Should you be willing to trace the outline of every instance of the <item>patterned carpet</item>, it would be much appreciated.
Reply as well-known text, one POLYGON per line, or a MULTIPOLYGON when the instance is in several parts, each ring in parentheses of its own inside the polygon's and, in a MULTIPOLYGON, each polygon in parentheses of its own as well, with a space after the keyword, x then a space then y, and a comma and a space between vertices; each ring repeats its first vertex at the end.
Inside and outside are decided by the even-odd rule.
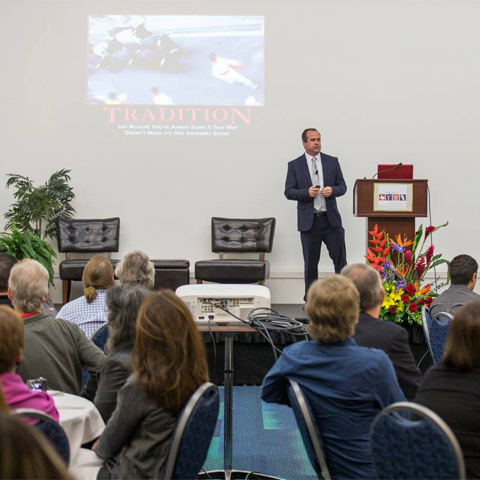
MULTIPOLYGON (((235 386, 233 396, 234 415, 233 426, 233 469, 255 471, 291 480, 313 480, 317 478, 310 464, 306 453, 292 412, 288 407, 274 404, 268 404, 261 401, 260 396, 260 387, 248 386, 235 386)), ((223 427, 224 423, 223 408, 223 388, 220 389, 221 401, 219 419, 204 467, 205 471, 223 469, 223 427)))

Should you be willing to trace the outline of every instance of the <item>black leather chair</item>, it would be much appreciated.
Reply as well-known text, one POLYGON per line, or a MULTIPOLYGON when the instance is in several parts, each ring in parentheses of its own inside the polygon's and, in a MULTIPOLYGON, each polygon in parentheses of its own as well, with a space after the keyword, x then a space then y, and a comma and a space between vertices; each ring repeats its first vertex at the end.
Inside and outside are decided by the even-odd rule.
POLYGON ((120 220, 118 217, 106 219, 86 219, 82 220, 62 218, 60 217, 56 219, 58 247, 59 252, 66 253, 66 260, 61 262, 59 266, 59 272, 62 282, 63 304, 67 303, 70 297, 72 281, 82 281, 83 270, 89 259, 73 260, 71 257, 72 252, 96 254, 101 253, 106 253, 107 257, 111 260, 111 252, 119 252, 120 220))
POLYGON ((235 219, 212 217, 212 251, 219 254, 219 259, 197 261, 195 265, 195 277, 198 284, 204 281, 220 283, 257 283, 263 285, 265 280, 269 278, 270 270, 269 262, 265 260, 265 253, 272 251, 276 220, 272 217, 260 219, 235 219), (259 259, 224 259, 224 253, 259 253, 259 259))

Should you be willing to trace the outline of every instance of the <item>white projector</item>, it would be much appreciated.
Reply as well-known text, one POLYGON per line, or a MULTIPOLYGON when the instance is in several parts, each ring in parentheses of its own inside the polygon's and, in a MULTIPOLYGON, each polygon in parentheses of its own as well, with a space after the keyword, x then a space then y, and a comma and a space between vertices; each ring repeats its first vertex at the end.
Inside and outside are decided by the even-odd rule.
POLYGON ((195 285, 186 285, 179 287, 176 291, 176 295, 184 301, 192 314, 195 321, 199 323, 214 323, 218 324, 235 323, 242 323, 237 319, 218 306, 228 309, 233 315, 247 322, 249 313, 256 308, 271 308, 271 303, 270 292, 267 287, 258 285, 228 284, 197 284, 195 285))

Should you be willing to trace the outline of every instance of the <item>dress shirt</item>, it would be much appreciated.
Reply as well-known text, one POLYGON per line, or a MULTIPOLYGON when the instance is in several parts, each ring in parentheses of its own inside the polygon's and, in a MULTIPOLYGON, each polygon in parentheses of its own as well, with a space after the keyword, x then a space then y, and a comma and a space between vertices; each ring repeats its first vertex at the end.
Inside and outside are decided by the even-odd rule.
POLYGON ((85 295, 66 304, 61 308, 56 317, 74 323, 80 327, 88 338, 92 337, 96 330, 108 321, 108 309, 106 303, 106 290, 97 290, 97 297, 90 303, 87 302, 85 295))
POLYGON ((11 372, 7 372, 0 375, 0 381, 6 401, 10 408, 14 410, 26 408, 38 410, 47 414, 54 418, 58 423, 59 415, 53 399, 48 393, 41 391, 36 391, 30 390, 19 375, 11 372))
POLYGON ((437 317, 442 312, 446 312, 452 315, 462 306, 469 301, 476 300, 480 300, 480 295, 468 289, 466 285, 458 284, 452 284, 449 288, 437 297, 432 303, 430 307, 430 313, 432 317, 437 317))
POLYGON ((289 379, 297 381, 302 388, 312 408, 324 443, 327 462, 333 479, 373 479, 375 475, 370 451, 369 432, 375 416, 385 407, 395 402, 406 400, 400 388, 391 362, 383 351, 358 346, 351 337, 344 341, 332 343, 305 341, 286 347, 281 356, 265 378, 262 387, 262 399, 267 402, 289 404, 287 390, 289 379))
MULTIPOLYGON (((324 182, 323 175, 323 170, 320 152, 316 157, 310 155, 305 152, 306 157, 308 166, 310 172, 312 184, 314 186, 318 185, 322 188, 324 187, 323 182, 324 182), (316 162, 318 174, 318 184, 314 177, 314 172, 312 166, 312 159, 316 158, 316 162)), ((326 205, 325 196, 324 198, 320 191, 315 199, 316 201, 321 200, 318 203, 314 201, 317 205, 315 206, 315 210, 320 211, 326 211, 326 205)))

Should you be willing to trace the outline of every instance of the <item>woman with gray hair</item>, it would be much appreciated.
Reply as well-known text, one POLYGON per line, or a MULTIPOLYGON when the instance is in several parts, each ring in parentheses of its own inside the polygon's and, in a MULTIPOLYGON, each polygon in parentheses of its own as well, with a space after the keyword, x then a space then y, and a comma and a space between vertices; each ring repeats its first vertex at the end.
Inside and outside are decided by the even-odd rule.
POLYGON ((145 286, 149 288, 153 288, 155 281, 155 268, 153 263, 149 259, 148 255, 141 251, 135 250, 125 255, 123 259, 120 261, 115 270, 115 274, 120 281, 121 284, 136 284, 145 286))
POLYGON ((109 339, 107 343, 108 356, 102 368, 96 396, 94 402, 106 423, 115 409, 117 400, 117 394, 132 372, 131 361, 131 356, 135 338, 135 328, 138 311, 144 298, 151 293, 148 288, 138 285, 123 285, 110 288, 107 294, 107 306, 109 314, 108 326, 109 330, 109 339))

